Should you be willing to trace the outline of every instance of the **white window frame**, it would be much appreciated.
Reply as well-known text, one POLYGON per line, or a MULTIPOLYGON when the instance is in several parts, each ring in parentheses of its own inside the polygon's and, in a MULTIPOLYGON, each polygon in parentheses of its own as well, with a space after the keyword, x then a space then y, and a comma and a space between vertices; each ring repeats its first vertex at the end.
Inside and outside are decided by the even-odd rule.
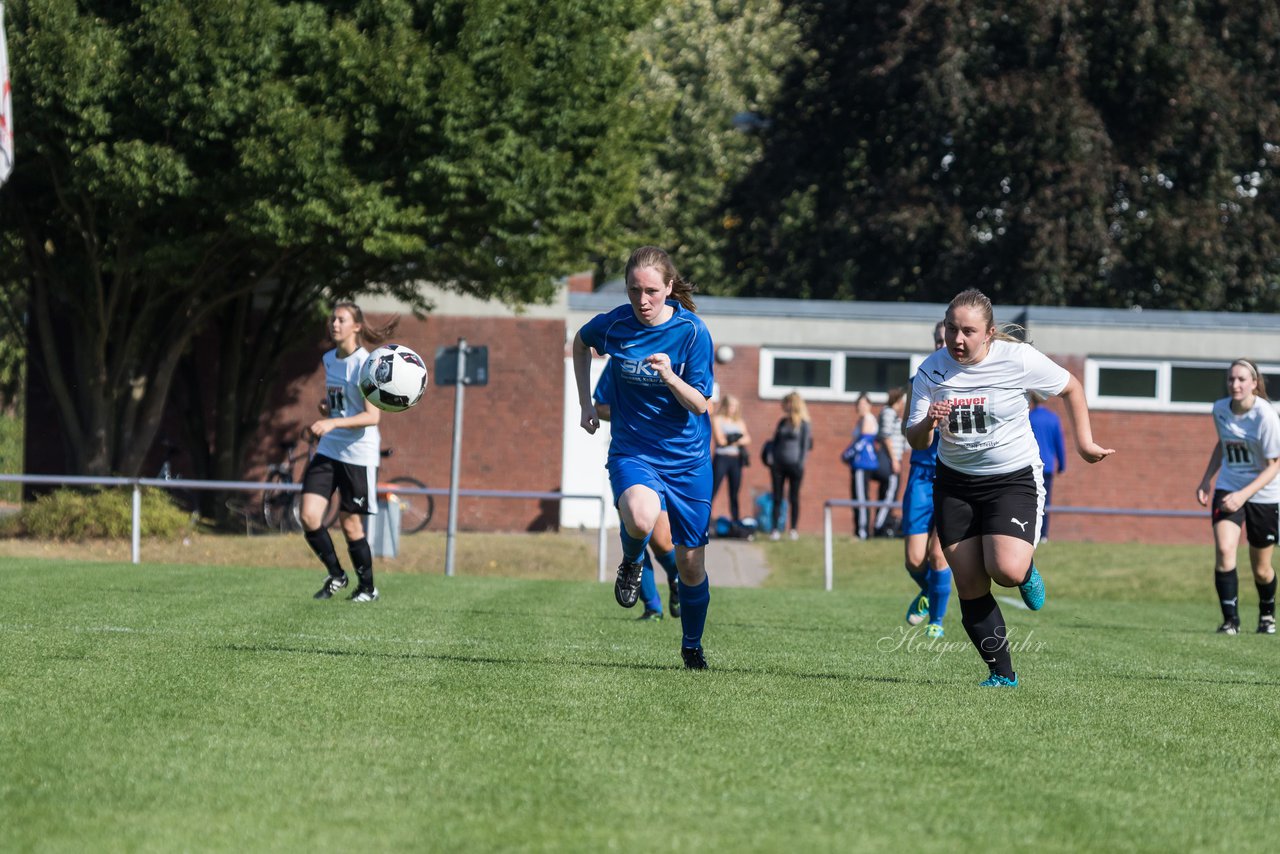
MULTIPOLYGON (((1181 359, 1147 360, 1098 357, 1089 357, 1084 364, 1086 399, 1091 409, 1180 413, 1208 413, 1212 411, 1212 403, 1175 402, 1171 400, 1173 368, 1220 368, 1223 374, 1224 384, 1221 397, 1226 397, 1225 376, 1231 360, 1193 360, 1181 359), (1098 393, 1100 369, 1137 369, 1154 371, 1156 375, 1156 395, 1150 398, 1138 397, 1103 396, 1098 393)), ((1264 374, 1280 374, 1280 366, 1260 363, 1259 371, 1264 374)))
MULTIPOLYGON (((773 348, 765 346, 760 349, 758 389, 760 399, 781 399, 793 391, 799 391, 806 401, 856 402, 862 391, 845 391, 845 357, 903 360, 908 361, 909 377, 927 356, 905 351, 847 349, 811 349, 773 348), (830 364, 831 383, 827 388, 813 387, 780 386, 773 383, 774 365, 776 359, 799 359, 826 362, 830 364)), ((867 391, 868 396, 872 403, 881 404, 887 402, 887 393, 878 391, 867 391)))

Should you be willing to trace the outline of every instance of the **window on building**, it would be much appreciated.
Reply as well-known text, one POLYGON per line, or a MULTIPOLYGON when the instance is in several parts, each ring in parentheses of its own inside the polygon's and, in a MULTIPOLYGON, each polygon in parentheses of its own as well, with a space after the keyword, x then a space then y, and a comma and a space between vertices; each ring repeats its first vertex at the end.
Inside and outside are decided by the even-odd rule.
MULTIPOLYGON (((1103 409, 1150 410, 1180 412, 1209 412, 1214 401, 1226 396, 1225 377, 1229 362, 1197 362, 1178 360, 1139 360, 1092 358, 1085 362, 1085 386, 1089 406, 1103 409)), ((1275 387, 1272 382, 1280 381, 1280 366, 1260 365, 1260 371, 1266 379, 1269 393, 1275 387)))
POLYGON ((885 402, 890 388, 905 385, 915 364, 924 359, 921 355, 903 352, 825 350, 796 350, 765 348, 761 350, 760 371, 760 395, 764 398, 780 398, 796 389, 808 400, 855 401, 864 391, 876 402, 885 402))

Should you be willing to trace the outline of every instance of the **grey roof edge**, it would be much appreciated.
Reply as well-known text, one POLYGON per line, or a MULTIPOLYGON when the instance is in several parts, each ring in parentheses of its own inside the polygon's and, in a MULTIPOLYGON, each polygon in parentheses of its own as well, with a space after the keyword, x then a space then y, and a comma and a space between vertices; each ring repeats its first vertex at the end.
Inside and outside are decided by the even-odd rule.
MULTIPOLYGON (((997 322, 1009 322, 1027 326, 1054 326, 1258 331, 1263 332, 1280 331, 1280 315, 1267 313, 1204 312, 1195 311, 995 305, 997 322)), ((947 306, 942 303, 913 303, 695 296, 699 313, 704 315, 832 320, 889 320, 907 322, 929 322, 943 317, 947 306)), ((569 293, 568 300, 570 311, 605 312, 625 302, 625 295, 618 291, 597 291, 593 293, 569 293)))

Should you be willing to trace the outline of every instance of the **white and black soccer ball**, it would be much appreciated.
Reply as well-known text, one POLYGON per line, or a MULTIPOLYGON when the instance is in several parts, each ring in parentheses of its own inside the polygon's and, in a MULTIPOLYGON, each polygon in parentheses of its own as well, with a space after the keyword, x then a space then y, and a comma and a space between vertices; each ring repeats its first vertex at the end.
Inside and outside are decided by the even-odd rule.
POLYGON ((367 400, 380 409, 391 412, 403 411, 415 405, 423 396, 428 378, 428 371, 424 361, 416 352, 402 345, 386 344, 374 350, 364 364, 359 381, 361 392, 367 400))

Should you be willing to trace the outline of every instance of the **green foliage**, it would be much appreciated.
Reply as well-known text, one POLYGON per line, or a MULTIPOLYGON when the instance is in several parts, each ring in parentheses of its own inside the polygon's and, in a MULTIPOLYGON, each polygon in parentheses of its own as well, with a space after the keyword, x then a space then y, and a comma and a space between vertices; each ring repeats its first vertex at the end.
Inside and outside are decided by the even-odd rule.
MULTIPOLYGON (((0 472, 8 474, 21 474, 24 470, 24 426, 22 417, 12 414, 0 413, 0 472)), ((0 501, 15 502, 20 501, 21 485, 16 483, 0 483, 0 501)))
MULTIPOLYGON (((906 645, 902 615, 913 587, 896 559, 842 567, 849 582, 833 591, 715 589, 705 639, 710 671, 688 674, 679 666, 680 622, 637 623, 602 584, 380 574, 376 606, 311 600, 321 571, 9 560, 0 567, 6 598, 0 676, 0 732, 5 848, 32 850, 564 851, 1229 851, 1267 848, 1274 801, 1258 788, 1276 766, 1274 723, 1264 699, 1277 684, 1275 637, 1218 637, 1208 544, 1187 550, 1199 560, 1200 598, 1164 595, 1171 570, 1136 549, 1113 561, 1100 549, 1075 556, 1056 542, 1047 608, 1036 614, 1005 606, 1022 687, 992 693, 975 685, 987 671, 965 635, 954 599, 943 641, 906 645), (1134 587, 1085 599, 1061 594, 1058 584, 1098 559, 1134 587), (675 780, 695 797, 628 797, 627 792, 668 792, 675 780), (370 713, 353 716, 353 697, 370 713)), ((1241 606, 1252 615, 1257 595, 1245 584, 1241 606)))
POLYGON ((1273 6, 1230 6, 1208 2, 1104 4, 1079 0, 1049 4, 1015 0, 984 5, 961 2, 849 4, 804 0, 796 5, 807 49, 771 110, 774 122, 762 163, 736 189, 731 212, 741 223, 732 240, 728 263, 743 270, 740 294, 946 301, 964 286, 980 286, 999 302, 1265 311, 1280 310, 1280 192, 1276 171, 1280 150, 1280 10, 1273 6))
MULTIPOLYGON (((154 0, 114 3, 73 0, 12 0, 7 6, 16 114, 21 116, 15 167, 0 214, 0 274, 11 291, 30 293, 34 353, 72 454, 72 472, 136 474, 154 440, 181 357, 196 334, 245 332, 226 315, 252 307, 262 313, 261 326, 227 343, 230 348, 294 339, 298 318, 321 302, 362 293, 392 293, 425 311, 419 280, 516 304, 550 297, 557 277, 581 264, 629 208, 639 171, 634 149, 644 114, 632 108, 640 77, 626 37, 645 20, 650 4, 608 0, 456 0, 427 4, 404 0, 294 3, 283 0, 154 0)), ((250 390, 270 373, 281 346, 267 347, 266 354, 229 383, 250 390)), ((235 430, 256 424, 261 411, 234 412, 235 430)))
MULTIPOLYGON (((721 263, 733 224, 725 209, 729 193, 759 159, 763 148, 760 135, 735 125, 735 117, 769 111, 781 85, 781 72, 799 57, 799 32, 781 0, 693 0, 668 4, 635 36, 646 84, 640 103, 651 119, 643 129, 643 142, 649 159, 639 186, 634 219, 628 224, 630 245, 650 243, 668 248, 682 274, 704 292, 733 292, 732 274, 721 263)), ((605 272, 614 275, 622 269, 620 261, 605 272)))
MULTIPOLYGON (((24 507, 18 517, 21 532, 32 538, 79 541, 87 539, 120 539, 132 537, 132 491, 125 489, 106 489, 95 491, 60 489, 40 497, 24 507)), ((142 493, 141 532, 143 536, 169 538, 188 530, 192 524, 190 515, 177 507, 165 490, 144 489, 142 493)))

